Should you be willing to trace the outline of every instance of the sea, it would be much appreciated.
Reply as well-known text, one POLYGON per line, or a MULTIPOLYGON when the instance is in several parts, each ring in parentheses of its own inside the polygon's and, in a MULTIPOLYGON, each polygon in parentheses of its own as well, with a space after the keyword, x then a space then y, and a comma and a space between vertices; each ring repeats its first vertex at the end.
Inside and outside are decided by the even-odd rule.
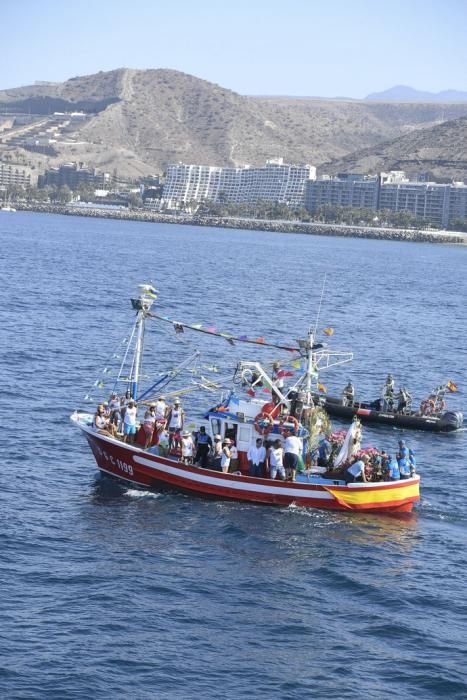
MULTIPOLYGON (((415 450, 421 481, 421 501, 413 515, 396 517, 243 504, 147 490, 100 475, 85 440, 69 421, 70 414, 107 397, 115 384, 115 370, 135 317, 130 304, 139 284, 150 282, 159 290, 156 312, 181 322, 213 327, 224 332, 286 344, 304 336, 311 325, 333 351, 353 351, 353 362, 324 370, 320 378, 332 395, 352 379, 358 398, 377 398, 388 372, 419 401, 435 386, 451 379, 459 390, 448 397, 449 407, 466 412, 467 247, 157 224, 41 214, 0 212, 0 240, 2 395, 0 521, 0 697, 7 699, 258 699, 334 698, 338 700, 467 698, 467 487, 467 433, 434 434, 377 427, 364 429, 363 443, 394 451, 400 438, 415 450), (322 331, 331 326, 335 333, 326 339, 322 331)), ((144 376, 172 369, 198 350, 197 374, 213 381, 233 370, 238 359, 286 361, 282 351, 227 341, 187 330, 176 334, 171 323, 152 321, 148 324, 144 376)), ((216 392, 182 394, 188 419, 195 424, 219 397, 216 392)), ((182 379, 188 387, 196 381, 188 372, 182 379)))

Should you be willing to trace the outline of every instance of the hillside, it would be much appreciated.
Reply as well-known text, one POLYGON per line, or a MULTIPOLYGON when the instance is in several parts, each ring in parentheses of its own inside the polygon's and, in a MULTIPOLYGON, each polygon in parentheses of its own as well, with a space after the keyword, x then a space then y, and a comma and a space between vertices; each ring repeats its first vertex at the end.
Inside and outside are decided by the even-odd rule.
POLYGON ((39 169, 65 161, 83 161, 95 167, 129 176, 161 172, 169 162, 180 161, 218 165, 263 164, 267 158, 282 156, 287 162, 320 164, 341 159, 351 153, 373 148, 378 144, 467 115, 467 104, 402 104, 358 101, 308 100, 297 98, 247 97, 187 74, 168 69, 142 70, 120 69, 88 76, 73 78, 63 83, 44 83, 0 92, 0 114, 19 112, 46 116, 38 122, 39 135, 47 132, 42 122, 56 111, 65 112, 83 110, 90 115, 85 122, 68 124, 63 132, 57 131, 52 154, 24 152, 19 141, 9 137, 10 125, 4 122, 4 144, 0 144, 0 160, 7 152, 11 162, 30 163, 39 169))
POLYGON ((416 175, 420 173, 428 173, 431 178, 437 180, 461 180, 467 182, 467 117, 462 117, 382 143, 377 146, 359 150, 343 158, 322 165, 320 169, 322 173, 355 172, 366 173, 393 170, 404 170, 410 175, 416 175))

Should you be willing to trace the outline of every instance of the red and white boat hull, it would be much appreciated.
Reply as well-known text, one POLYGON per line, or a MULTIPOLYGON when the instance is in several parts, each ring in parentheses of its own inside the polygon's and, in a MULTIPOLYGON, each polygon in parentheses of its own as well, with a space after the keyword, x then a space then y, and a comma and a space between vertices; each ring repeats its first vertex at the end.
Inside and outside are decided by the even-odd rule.
POLYGON ((301 506, 327 509, 381 512, 409 512, 419 499, 419 475, 404 481, 393 482, 344 484, 325 480, 303 478, 296 482, 287 482, 221 473, 216 471, 185 465, 173 459, 155 455, 136 447, 97 433, 79 421, 78 415, 74 420, 84 432, 100 470, 106 473, 149 488, 156 488, 160 485, 201 495, 219 498, 286 506, 293 504, 301 506))

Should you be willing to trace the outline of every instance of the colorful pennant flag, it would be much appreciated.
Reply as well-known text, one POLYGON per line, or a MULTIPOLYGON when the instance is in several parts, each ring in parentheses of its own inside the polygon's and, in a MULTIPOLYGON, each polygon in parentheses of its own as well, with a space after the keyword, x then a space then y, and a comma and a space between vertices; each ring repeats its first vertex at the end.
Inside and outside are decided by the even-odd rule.
POLYGON ((449 380, 446 385, 447 389, 451 392, 453 393, 457 391, 457 386, 453 381, 449 380))
POLYGON ((327 389, 325 385, 321 383, 319 383, 318 386, 318 391, 319 391, 323 393, 327 393, 327 389))
POLYGON ((291 363, 292 367, 297 368, 295 369, 300 369, 301 367, 301 360, 296 360, 291 363))
POLYGON ((295 373, 293 371, 283 370, 279 370, 277 373, 277 378, 282 378, 293 377, 295 373))
POLYGON ((332 327, 328 327, 324 329, 323 332, 326 336, 331 336, 334 334, 334 330, 332 327))

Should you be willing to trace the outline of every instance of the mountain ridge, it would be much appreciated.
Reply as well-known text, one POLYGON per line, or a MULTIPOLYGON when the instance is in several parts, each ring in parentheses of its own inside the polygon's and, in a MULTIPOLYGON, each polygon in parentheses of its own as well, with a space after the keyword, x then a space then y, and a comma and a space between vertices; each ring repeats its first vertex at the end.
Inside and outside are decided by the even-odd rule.
POLYGON ((65 138, 56 138, 53 155, 26 152, 19 148, 0 143, 0 160, 7 150, 11 158, 31 162, 37 170, 66 161, 83 161, 94 167, 132 177, 163 171, 169 162, 182 162, 211 165, 258 165, 273 157, 282 156, 286 162, 320 164, 337 161, 365 149, 375 149, 378 144, 467 115, 467 104, 404 104, 358 101, 310 100, 284 97, 280 98, 244 96, 205 80, 171 69, 152 69, 144 70, 120 68, 87 76, 77 76, 61 83, 43 83, 0 91, 0 112, 11 113, 20 106, 26 113, 34 105, 40 105, 44 115, 59 111, 85 110, 88 114, 87 121, 68 127, 65 138), (54 105, 66 106, 55 110, 54 105))
POLYGON ((369 94, 364 99, 367 101, 381 101, 410 102, 435 102, 439 103, 460 102, 467 102, 467 92, 451 89, 441 91, 437 93, 426 91, 421 91, 412 87, 403 85, 398 85, 383 91, 369 94))

